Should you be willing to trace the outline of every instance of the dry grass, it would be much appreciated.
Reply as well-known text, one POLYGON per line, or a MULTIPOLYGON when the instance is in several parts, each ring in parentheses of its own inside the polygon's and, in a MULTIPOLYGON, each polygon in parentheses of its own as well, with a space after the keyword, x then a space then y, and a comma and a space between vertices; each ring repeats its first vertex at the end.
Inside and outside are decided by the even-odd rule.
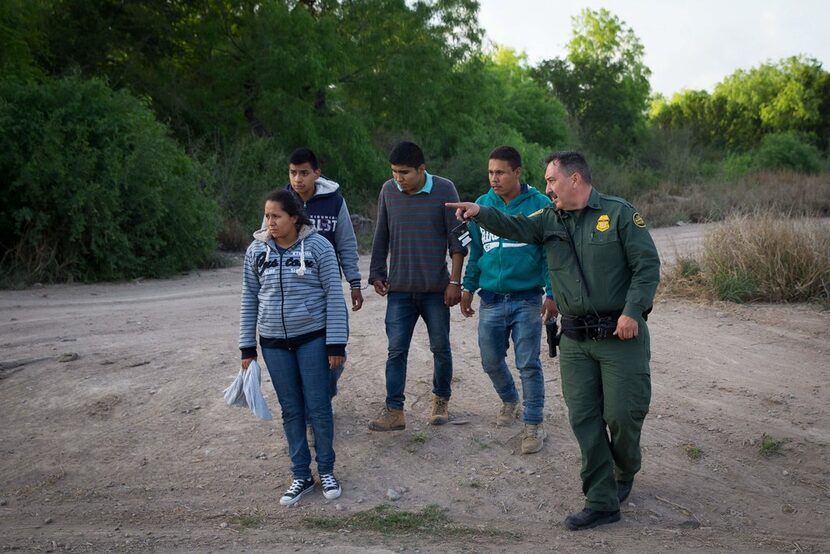
POLYGON ((830 297, 830 228, 824 221, 795 218, 779 220, 768 214, 734 216, 708 236, 704 245, 703 266, 709 277, 709 282, 721 299, 737 301, 767 301, 776 302, 826 300, 830 297))
POLYGON ((660 294, 671 296, 715 298, 735 302, 759 301, 770 302, 794 302, 811 301, 830 306, 830 225, 826 221, 794 217, 780 218, 770 212, 757 212, 753 214, 741 214, 730 217, 708 234, 700 258, 680 258, 664 275, 660 294))
POLYGON ((737 213, 752 214, 761 211, 791 216, 803 216, 818 217, 830 215, 830 173, 811 176, 792 172, 761 172, 748 175, 733 182, 714 182, 685 185, 663 182, 656 188, 633 201, 652 227, 672 225, 680 221, 692 223, 719 221, 737 213))
POLYGON ((658 299, 667 298, 697 298, 703 300, 710 301, 715 299, 714 295, 708 292, 699 259, 693 256, 678 256, 674 264, 664 268, 657 294, 658 299))

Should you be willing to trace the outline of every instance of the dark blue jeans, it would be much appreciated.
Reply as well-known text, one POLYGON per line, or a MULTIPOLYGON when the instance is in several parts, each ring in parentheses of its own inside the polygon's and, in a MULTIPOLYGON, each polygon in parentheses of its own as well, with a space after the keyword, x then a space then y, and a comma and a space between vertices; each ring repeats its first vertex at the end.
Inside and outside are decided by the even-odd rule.
POLYGON ((502 402, 518 402, 518 394, 511 371, 506 363, 506 358, 509 340, 512 335, 516 365, 521 379, 524 402, 523 421, 529 424, 543 423, 544 393, 544 382, 543 371, 540 359, 540 345, 542 328, 541 297, 530 299, 510 299, 490 304, 481 301, 479 309, 479 344, 483 368, 490 378, 502 402))
MULTIPOLYGON (((345 364, 341 364, 334 369, 329 371, 330 381, 329 385, 330 389, 330 395, 332 399, 337 395, 338 391, 338 384, 339 380, 343 373, 345 364)), ((306 406, 306 424, 309 425, 311 424, 309 414, 306 406)))
POLYGON ((331 372, 329 368, 325 337, 319 337, 294 349, 262 348, 262 354, 280 403, 284 430, 287 438, 293 477, 297 479, 307 479, 311 477, 310 464, 311 458, 306 436, 306 411, 315 435, 316 460, 319 474, 333 473, 334 464, 333 435, 334 428, 330 394, 331 372))
POLYGON ((453 370, 449 334, 449 307, 444 304, 444 296, 443 292, 420 293, 390 292, 387 296, 387 306, 385 323, 388 340, 388 358, 386 364, 386 385, 387 391, 386 406, 391 409, 403 409, 404 405, 408 353, 414 329, 419 317, 423 319, 427 328, 434 363, 433 382, 433 394, 449 400, 451 393, 451 385, 453 370))

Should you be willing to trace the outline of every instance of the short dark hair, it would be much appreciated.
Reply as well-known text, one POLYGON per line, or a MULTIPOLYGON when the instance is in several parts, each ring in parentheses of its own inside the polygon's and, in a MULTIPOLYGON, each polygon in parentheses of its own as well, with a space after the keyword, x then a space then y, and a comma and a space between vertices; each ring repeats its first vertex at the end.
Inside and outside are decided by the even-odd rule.
POLYGON ((493 160, 493 159, 498 160, 505 161, 510 165, 511 169, 515 170, 520 167, 522 167, 522 163, 521 156, 517 149, 508 145, 503 145, 494 149, 489 155, 488 159, 493 160))
POLYGON ((309 163, 312 169, 317 170, 319 166, 317 158, 313 151, 307 148, 298 148, 292 152, 289 158, 289 164, 297 165, 301 165, 305 163, 309 163))
POLYGON ((397 165, 402 165, 410 167, 417 168, 425 164, 425 158, 422 150, 416 143, 404 141, 397 144, 390 153, 389 158, 390 164, 397 165))
POLYGON ((263 203, 264 204, 270 201, 279 203, 284 211, 290 216, 297 216, 297 220, 296 225, 298 229, 303 225, 311 225, 312 223, 301 204, 297 196, 292 192, 286 189, 276 189, 267 194, 263 203))
POLYGON ((559 165, 569 176, 575 173, 579 173, 584 181, 590 184, 592 180, 590 167, 582 154, 575 151, 561 151, 552 153, 546 157, 544 162, 546 167, 552 162, 558 162, 559 165))

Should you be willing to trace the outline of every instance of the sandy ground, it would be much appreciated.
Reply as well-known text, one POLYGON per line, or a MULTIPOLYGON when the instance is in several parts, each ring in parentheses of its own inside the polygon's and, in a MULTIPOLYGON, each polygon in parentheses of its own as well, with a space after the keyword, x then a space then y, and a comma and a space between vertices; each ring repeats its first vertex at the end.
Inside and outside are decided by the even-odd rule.
MULTIPOLYGON (((420 323, 410 351, 406 431, 382 434, 368 431, 365 425, 383 404, 386 342, 382 324, 386 301, 367 289, 364 309, 352 315, 349 363, 335 402, 337 469, 345 490, 339 501, 326 501, 318 491, 288 510, 277 503, 289 480, 289 465, 274 392, 266 377, 266 397, 277 419, 262 423, 245 410, 224 406, 222 392, 238 371, 237 329, 241 268, 235 267, 172 278, 115 284, 55 286, 0 292, 0 414, 0 546, 3 550, 95 552, 110 551, 209 552, 213 551, 444 552, 510 551, 627 552, 830 552, 830 314, 807 305, 704 305, 674 301, 657 303, 651 318, 653 400, 643 433, 644 465, 618 524, 576 534, 560 526, 567 513, 581 508, 578 448, 568 426, 560 389, 558 359, 545 358, 547 443, 541 453, 524 457, 519 451, 521 427, 495 428, 498 400, 478 361, 475 318, 466 320, 453 308, 452 335, 455 369, 451 425, 427 427, 432 366, 424 328, 420 323), (306 527, 307 516, 345 517, 384 503, 413 512, 436 503, 464 533, 379 532, 350 528, 324 532, 306 527), (764 433, 785 441, 780 456, 760 457, 757 446, 764 433), (394 503, 385 498, 389 487, 403 487, 402 497, 394 503), (690 459, 687 444, 700 449, 700 459, 690 459)), ((665 258, 697 242, 703 228, 692 226, 654 231, 665 258)))

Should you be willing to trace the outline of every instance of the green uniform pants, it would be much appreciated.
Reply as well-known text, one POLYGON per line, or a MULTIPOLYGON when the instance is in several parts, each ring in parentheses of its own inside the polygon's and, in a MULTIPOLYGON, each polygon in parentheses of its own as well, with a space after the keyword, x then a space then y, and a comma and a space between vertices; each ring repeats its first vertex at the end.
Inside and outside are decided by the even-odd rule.
POLYGON ((642 425, 649 408, 651 389, 649 364, 650 358, 650 345, 648 329, 644 321, 639 319, 639 337, 624 341, 614 338, 597 341, 592 340, 578 341, 562 336, 560 347, 560 363, 563 394, 569 413, 569 421, 581 450, 582 459, 581 476, 586 502, 585 507, 595 510, 611 511, 619 508, 616 480, 632 480, 641 467, 640 437, 642 425))

